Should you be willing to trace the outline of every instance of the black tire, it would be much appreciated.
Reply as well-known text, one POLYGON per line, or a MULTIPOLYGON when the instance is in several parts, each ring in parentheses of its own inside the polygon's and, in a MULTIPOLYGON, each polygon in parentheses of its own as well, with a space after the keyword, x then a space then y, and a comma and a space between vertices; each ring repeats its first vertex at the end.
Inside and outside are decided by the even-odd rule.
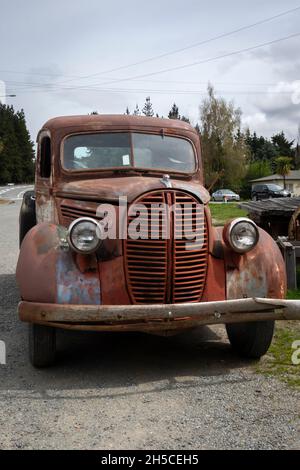
POLYGON ((227 334, 232 347, 239 355, 245 358, 259 359, 262 356, 268 351, 272 341, 274 330, 274 321, 262 321, 260 322, 234 323, 226 325, 227 334))
POLYGON ((51 366, 55 362, 56 350, 56 332, 55 328, 36 324, 29 324, 29 356, 31 364, 35 367, 40 368, 51 366))
POLYGON ((34 191, 26 191, 24 194, 22 203, 20 211, 19 222, 19 245, 20 247, 24 238, 27 233, 32 227, 36 225, 36 215, 35 206, 34 191))

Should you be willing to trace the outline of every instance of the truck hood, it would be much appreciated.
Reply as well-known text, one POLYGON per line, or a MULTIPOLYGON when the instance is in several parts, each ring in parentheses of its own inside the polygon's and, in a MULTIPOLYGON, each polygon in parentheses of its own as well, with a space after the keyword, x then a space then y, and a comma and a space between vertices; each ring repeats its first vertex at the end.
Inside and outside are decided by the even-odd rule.
POLYGON ((114 202, 119 202, 119 197, 126 196, 129 204, 142 194, 154 190, 165 189, 169 188, 181 190, 189 192, 193 194, 205 204, 209 201, 210 197, 209 193, 200 183, 196 182, 184 181, 170 178, 170 185, 166 187, 166 183, 160 177, 136 176, 128 176, 124 177, 119 177, 95 179, 79 180, 71 182, 59 184, 54 192, 55 196, 66 198, 74 198, 84 200, 92 200, 114 202))

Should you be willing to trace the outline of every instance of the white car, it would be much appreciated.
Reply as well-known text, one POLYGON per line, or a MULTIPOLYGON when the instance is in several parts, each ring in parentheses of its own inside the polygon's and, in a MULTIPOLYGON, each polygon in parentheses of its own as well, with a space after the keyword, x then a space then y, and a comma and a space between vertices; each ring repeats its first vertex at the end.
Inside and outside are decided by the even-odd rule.
POLYGON ((240 196, 232 191, 228 189, 221 189, 217 191, 216 190, 213 194, 212 192, 212 200, 215 201, 225 202, 230 201, 238 201, 240 200, 240 196))

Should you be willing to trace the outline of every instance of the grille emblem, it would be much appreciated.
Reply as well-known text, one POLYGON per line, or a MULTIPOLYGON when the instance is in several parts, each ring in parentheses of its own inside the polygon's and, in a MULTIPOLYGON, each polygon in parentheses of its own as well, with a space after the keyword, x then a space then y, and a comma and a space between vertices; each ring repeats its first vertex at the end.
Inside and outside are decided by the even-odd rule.
POLYGON ((172 183, 169 175, 167 174, 165 174, 160 181, 167 187, 165 188, 172 188, 172 183))

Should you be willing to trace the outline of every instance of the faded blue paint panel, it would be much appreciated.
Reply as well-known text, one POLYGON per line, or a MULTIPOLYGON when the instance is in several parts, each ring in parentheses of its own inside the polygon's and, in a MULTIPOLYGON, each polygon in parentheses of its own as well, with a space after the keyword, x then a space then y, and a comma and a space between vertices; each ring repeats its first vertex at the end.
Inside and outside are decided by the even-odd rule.
POLYGON ((267 277, 265 272, 257 270, 257 272, 253 273, 253 266, 252 266, 252 271, 247 269, 244 267, 242 272, 237 269, 227 271, 227 299, 259 297, 266 297, 268 294, 268 282, 267 277))
POLYGON ((62 253, 59 254, 56 265, 57 295, 57 303, 64 304, 80 304, 99 305, 101 297, 100 284, 98 273, 90 273, 84 274, 79 271, 73 261, 71 253, 62 253))

